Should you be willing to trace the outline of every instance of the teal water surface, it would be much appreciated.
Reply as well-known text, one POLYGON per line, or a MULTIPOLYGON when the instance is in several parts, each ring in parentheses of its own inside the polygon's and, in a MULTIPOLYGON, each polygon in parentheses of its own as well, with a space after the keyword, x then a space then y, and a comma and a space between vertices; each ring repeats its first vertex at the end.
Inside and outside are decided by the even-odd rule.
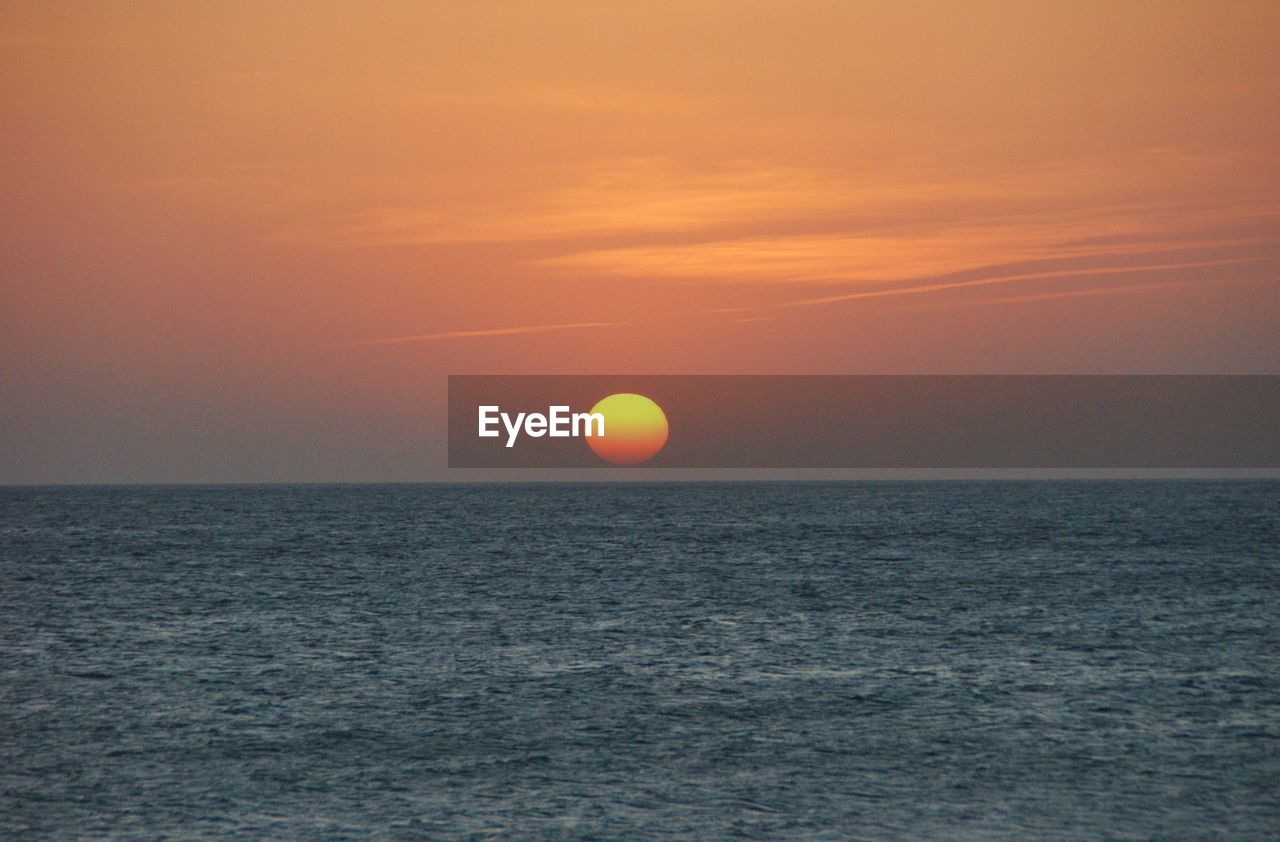
POLYGON ((0 834, 6 838, 194 836, 328 838, 394 837, 873 839, 966 838, 1277 838, 1280 822, 1280 482, 910 482, 906 483, 62 488, 0 488, 0 834))

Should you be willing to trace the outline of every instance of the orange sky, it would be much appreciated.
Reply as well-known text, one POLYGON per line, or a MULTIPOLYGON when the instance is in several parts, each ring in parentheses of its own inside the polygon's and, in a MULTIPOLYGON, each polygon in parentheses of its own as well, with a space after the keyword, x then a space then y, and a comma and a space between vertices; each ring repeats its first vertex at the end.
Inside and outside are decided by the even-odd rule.
POLYGON ((449 372, 1280 372, 1280 6, 1273 2, 727 3, 40 3, 1 6, 0 365, 0 481, 431 479, 441 474, 444 377, 449 372))

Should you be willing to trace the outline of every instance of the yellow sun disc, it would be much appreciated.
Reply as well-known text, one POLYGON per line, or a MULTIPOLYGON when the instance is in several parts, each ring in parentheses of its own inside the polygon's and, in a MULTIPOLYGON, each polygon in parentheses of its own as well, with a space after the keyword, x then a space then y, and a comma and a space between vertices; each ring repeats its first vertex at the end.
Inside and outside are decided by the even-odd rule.
POLYGON ((662 449, 668 438, 668 421, 662 409, 649 398, 634 393, 617 393, 600 400, 590 412, 604 416, 604 435, 587 437, 590 448, 602 459, 620 465, 636 464, 650 459, 662 449))

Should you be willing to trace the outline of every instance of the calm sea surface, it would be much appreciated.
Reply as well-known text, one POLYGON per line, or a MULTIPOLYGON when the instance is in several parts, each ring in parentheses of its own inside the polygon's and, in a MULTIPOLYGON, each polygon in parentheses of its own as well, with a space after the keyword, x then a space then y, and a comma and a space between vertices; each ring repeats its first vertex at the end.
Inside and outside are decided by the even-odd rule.
POLYGON ((1280 482, 1075 482, 0 489, 0 837, 351 837, 503 836, 527 838, 1277 838, 1280 834, 1280 482))

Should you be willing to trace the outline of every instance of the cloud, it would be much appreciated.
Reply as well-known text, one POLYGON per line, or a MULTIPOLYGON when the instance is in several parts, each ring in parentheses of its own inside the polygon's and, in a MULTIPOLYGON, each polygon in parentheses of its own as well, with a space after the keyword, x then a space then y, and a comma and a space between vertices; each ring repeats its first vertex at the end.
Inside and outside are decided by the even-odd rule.
POLYGON ((485 337, 530 334, 569 330, 625 326, 624 322, 575 322, 568 323, 514 326, 484 329, 456 330, 414 335, 407 335, 349 342, 349 346, 369 346, 402 344, 438 341, 462 338, 485 337))
POLYGON ((1248 163, 1238 155, 1197 153, 1175 147, 1025 166, 946 166, 914 160, 851 160, 838 164, 797 164, 766 159, 709 162, 661 157, 622 157, 609 160, 569 161, 487 182, 492 189, 466 195, 436 192, 425 201, 357 207, 324 229, 294 234, 348 247, 492 243, 561 243, 563 252, 540 261, 547 266, 623 275, 650 274, 654 265, 673 266, 667 273, 704 272, 709 265, 726 272, 723 256, 736 249, 741 257, 759 256, 786 264, 785 249, 804 264, 812 253, 831 244, 897 257, 893 250, 916 252, 921 242, 984 233, 1003 239, 1053 234, 1080 237, 1151 233, 1207 226, 1223 216, 1275 213, 1272 201, 1223 193, 1233 174, 1248 163), (584 238, 616 239, 605 248, 582 249, 584 238))
POLYGON ((701 242, 623 245, 577 251, 539 259, 535 263, 568 272, 659 280, 744 283, 806 283, 889 282, 934 277, 995 265, 1035 261, 1073 261, 1154 254, 1164 251, 1237 247, 1275 242, 1278 236, 1270 232, 1256 233, 1257 226, 1274 226, 1276 213, 1267 209, 1191 207, 1173 201, 1141 204, 1093 205, 1067 212, 1017 205, 1002 210, 990 207, 964 215, 942 209, 922 210, 910 221, 885 220, 860 226, 858 230, 816 233, 797 231, 760 236, 709 239, 701 242))
MULTIPOLYGON (((872 202, 872 193, 883 189, 875 184, 833 189, 832 173, 819 169, 743 164, 718 167, 710 172, 689 172, 661 158, 628 158, 602 164, 596 163, 547 176, 555 181, 538 189, 514 191, 520 198, 475 199, 447 205, 384 207, 363 209, 341 229, 323 234, 327 240, 353 246, 373 246, 570 240, 603 235, 649 235, 679 233, 753 222, 760 223, 801 214, 837 213, 853 201, 872 202)), ((912 188, 898 184, 896 191, 923 189, 938 193, 946 191, 941 185, 912 188)))
POLYGON ((831 295, 798 298, 754 307, 723 308, 707 311, 713 313, 735 313, 817 306, 864 299, 918 295, 970 288, 1087 276, 1102 276, 1225 266, 1263 261, 1268 258, 1253 256, 1210 260, 1146 264, 1133 266, 1094 268, 1079 268, 1012 274, 964 280, 946 281, 861 291, 831 295))
POLYGON ((695 97, 687 93, 677 95, 639 89, 598 86, 527 86, 483 91, 415 91, 405 97, 408 103, 429 108, 452 108, 562 110, 649 115, 690 115, 715 105, 715 101, 705 97, 695 97))
POLYGON ((995 297, 982 299, 981 303, 989 304, 1035 303, 1041 301, 1085 297, 1090 297, 1179 288, 1211 286, 1233 283, 1257 282, 1261 279, 1216 279, 1121 285, 1036 293, 1024 295, 995 297))

